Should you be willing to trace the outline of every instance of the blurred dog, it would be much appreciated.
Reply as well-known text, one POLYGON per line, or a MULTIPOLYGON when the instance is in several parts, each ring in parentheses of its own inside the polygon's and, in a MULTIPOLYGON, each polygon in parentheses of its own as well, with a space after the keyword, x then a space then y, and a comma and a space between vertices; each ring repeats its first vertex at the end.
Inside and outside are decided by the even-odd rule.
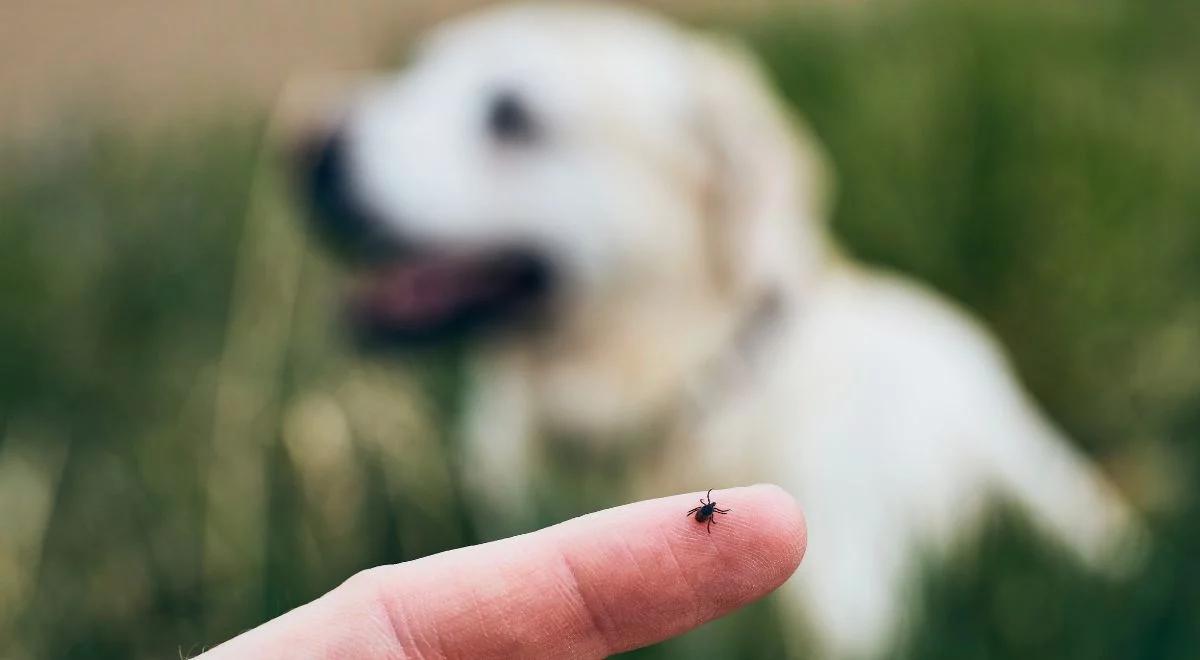
POLYGON ((796 495, 808 513, 811 543, 804 567, 790 583, 788 603, 807 612, 817 639, 830 658, 883 652, 901 629, 907 582, 924 551, 943 551, 974 527, 991 498, 1010 498, 1085 560, 1098 563, 1136 526, 1127 508, 1091 465, 1037 412, 984 330, 929 290, 851 262, 832 245, 825 224, 826 166, 809 133, 778 104, 752 60, 735 47, 627 9, 555 3, 495 9, 448 24, 426 39, 405 72, 381 80, 352 99, 308 158, 308 187, 321 231, 362 265, 364 283, 351 305, 360 328, 371 341, 409 343, 464 336, 474 340, 473 382, 465 410, 465 470, 481 501, 499 505, 480 517, 518 530, 527 520, 539 467, 564 435, 600 446, 617 438, 643 438, 641 445, 622 446, 634 465, 630 497, 762 480, 778 482, 796 495))

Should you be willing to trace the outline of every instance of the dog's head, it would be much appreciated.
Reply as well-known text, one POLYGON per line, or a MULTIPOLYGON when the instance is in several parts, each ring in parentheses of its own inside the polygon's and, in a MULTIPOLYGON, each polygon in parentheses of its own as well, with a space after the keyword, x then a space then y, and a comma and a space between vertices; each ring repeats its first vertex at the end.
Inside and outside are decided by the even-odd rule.
POLYGON ((821 180, 814 148, 770 96, 750 59, 729 46, 685 32, 641 13, 608 7, 547 4, 492 10, 448 24, 423 41, 407 69, 363 89, 305 156, 303 183, 321 231, 363 267, 365 283, 352 305, 361 327, 373 338, 399 342, 451 336, 501 322, 535 318, 553 320, 579 306, 618 302, 629 295, 661 295, 666 302, 685 291, 742 300, 765 286, 801 276, 823 251, 817 208, 821 180))

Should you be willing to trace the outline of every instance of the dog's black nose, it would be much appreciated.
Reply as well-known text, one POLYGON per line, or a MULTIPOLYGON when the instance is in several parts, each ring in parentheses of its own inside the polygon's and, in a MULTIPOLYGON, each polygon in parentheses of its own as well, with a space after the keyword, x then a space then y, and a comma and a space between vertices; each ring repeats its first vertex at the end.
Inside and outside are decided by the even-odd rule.
POLYGON ((319 209, 339 209, 346 203, 345 190, 346 145, 341 133, 334 133, 316 139, 305 149, 309 167, 309 182, 314 206, 319 209))
POLYGON ((335 132, 312 140, 301 148, 299 156, 300 166, 299 186, 301 194, 310 207, 310 216, 317 232, 336 249, 356 260, 372 260, 385 258, 397 251, 395 241, 384 235, 382 223, 375 219, 354 193, 352 183, 353 171, 350 166, 348 144, 342 133, 335 132))
POLYGON ((302 193, 310 207, 312 218, 320 232, 333 241, 341 243, 368 229, 364 223, 369 222, 359 210, 350 190, 347 167, 347 144, 341 133, 331 133, 314 139, 301 149, 300 158, 302 193))

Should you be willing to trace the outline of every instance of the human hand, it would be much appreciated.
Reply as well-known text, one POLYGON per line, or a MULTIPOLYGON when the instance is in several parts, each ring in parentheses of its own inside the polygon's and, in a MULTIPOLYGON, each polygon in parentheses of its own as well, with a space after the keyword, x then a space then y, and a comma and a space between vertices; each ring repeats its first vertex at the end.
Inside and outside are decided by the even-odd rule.
POLYGON ((792 497, 776 486, 759 485, 718 491, 719 505, 733 509, 709 532, 684 512, 696 505, 696 493, 639 502, 587 515, 535 532, 403 563, 364 570, 323 596, 200 655, 200 659, 259 658, 602 657, 674 637, 758 599, 781 585, 798 568, 807 544, 803 515, 792 497))

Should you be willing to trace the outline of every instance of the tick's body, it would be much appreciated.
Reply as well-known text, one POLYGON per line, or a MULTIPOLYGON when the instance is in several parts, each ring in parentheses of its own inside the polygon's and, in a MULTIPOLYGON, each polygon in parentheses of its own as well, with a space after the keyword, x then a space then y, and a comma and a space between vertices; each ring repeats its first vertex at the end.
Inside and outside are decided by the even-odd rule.
POLYGON ((706 497, 700 500, 702 506, 694 508, 685 515, 694 515, 696 521, 702 523, 708 523, 707 531, 711 534, 711 525, 716 524, 714 518, 714 514, 727 514, 731 509, 720 509, 716 507, 717 503, 711 499, 711 493, 712 489, 709 489, 706 497))

